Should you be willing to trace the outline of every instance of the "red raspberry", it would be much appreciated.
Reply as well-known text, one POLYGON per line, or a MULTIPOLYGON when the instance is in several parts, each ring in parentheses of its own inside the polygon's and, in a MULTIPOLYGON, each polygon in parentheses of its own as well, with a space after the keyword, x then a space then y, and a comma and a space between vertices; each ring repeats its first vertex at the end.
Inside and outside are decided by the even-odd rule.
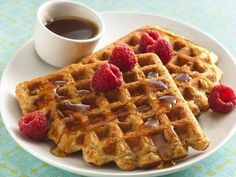
POLYGON ((222 85, 215 86, 211 91, 208 98, 209 107, 214 111, 217 112, 227 113, 228 112, 233 108, 236 103, 236 97, 233 89, 225 85, 221 84, 222 85))
POLYGON ((167 64, 171 59, 173 54, 172 46, 171 46, 170 42, 165 39, 161 38, 160 38, 152 45, 147 46, 147 52, 152 52, 157 54, 161 60, 163 64, 167 64))
POLYGON ((112 64, 104 63, 106 64, 101 65, 100 68, 98 68, 94 75, 92 79, 92 86, 95 90, 100 91, 105 91, 112 90, 117 88, 122 84, 123 80, 122 74, 118 68, 112 64))
POLYGON ((112 51, 111 55, 108 61, 109 63, 113 64, 118 67, 121 71, 125 72, 130 70, 134 68, 134 67, 137 62, 137 58, 134 52, 128 45, 124 44, 118 44, 112 51))
POLYGON ((46 137, 48 129, 48 121, 46 117, 45 117, 43 113, 37 111, 28 114, 22 117, 18 122, 19 129, 22 134, 27 137, 34 140, 38 141, 42 141, 46 137))
POLYGON ((141 52, 146 52, 147 48, 147 46, 154 44, 160 36, 160 33, 157 31, 147 30, 149 31, 144 32, 141 37, 140 42, 140 48, 141 52))

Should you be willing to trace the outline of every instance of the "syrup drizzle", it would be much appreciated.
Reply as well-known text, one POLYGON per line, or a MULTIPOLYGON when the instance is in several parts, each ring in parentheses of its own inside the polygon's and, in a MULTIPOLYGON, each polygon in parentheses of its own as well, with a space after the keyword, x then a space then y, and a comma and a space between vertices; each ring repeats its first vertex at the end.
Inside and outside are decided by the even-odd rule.
POLYGON ((167 86, 163 81, 159 80, 148 80, 149 83, 153 86, 154 86, 155 89, 159 91, 165 90, 169 88, 167 86))
POLYGON ((159 97, 159 98, 161 105, 165 106, 168 110, 171 110, 174 104, 176 104, 177 101, 175 97, 174 96, 166 95, 167 96, 163 96, 159 97))
POLYGON ((90 109, 90 105, 80 103, 76 103, 76 104, 70 102, 70 100, 65 100, 65 104, 69 109, 74 110, 78 110, 79 109, 85 111, 90 109))
POLYGON ((151 106, 146 104, 144 104, 139 106, 138 105, 137 110, 140 112, 149 112, 147 111, 151 110, 151 106))
POLYGON ((192 77, 185 73, 182 73, 178 75, 175 77, 175 79, 180 81, 183 82, 187 82, 193 79, 192 78, 192 77))
POLYGON ((57 86, 53 89, 53 91, 57 99, 65 99, 66 97, 59 94, 58 93, 57 91, 59 87, 64 86, 66 83, 66 81, 53 81, 53 84, 57 86))
POLYGON ((159 152, 161 156, 165 157, 169 156, 167 157, 171 157, 172 153, 172 151, 170 145, 163 132, 162 132, 160 133, 159 133, 155 135, 151 136, 151 138, 154 144, 158 149, 159 152))
POLYGON ((160 75, 156 72, 152 71, 147 74, 147 78, 155 78, 159 76, 160 75))
POLYGON ((56 110, 60 116, 61 117, 65 117, 65 116, 62 112, 62 111, 58 109, 56 110))
POLYGON ((79 89, 81 90, 77 90, 78 95, 81 96, 91 93, 89 92, 92 92, 86 89, 79 89))
POLYGON ((152 117, 147 120, 144 124, 146 127, 158 127, 160 124, 159 117, 157 116, 153 117, 152 117))
POLYGON ((122 107, 114 111, 116 116, 118 117, 119 121, 124 121, 130 114, 127 108, 128 107, 122 107))
POLYGON ((188 127, 187 129, 186 125, 177 125, 179 126, 175 126, 173 129, 174 133, 175 131, 176 133, 180 138, 186 136, 188 133, 188 127))
POLYGON ((66 84, 66 81, 60 80, 56 80, 58 81, 53 81, 53 85, 54 84, 57 86, 62 86, 66 84))
POLYGON ((53 91, 56 97, 56 98, 62 100, 60 99, 65 99, 67 97, 60 95, 59 95, 57 91, 60 86, 58 85, 59 86, 55 87, 53 91))

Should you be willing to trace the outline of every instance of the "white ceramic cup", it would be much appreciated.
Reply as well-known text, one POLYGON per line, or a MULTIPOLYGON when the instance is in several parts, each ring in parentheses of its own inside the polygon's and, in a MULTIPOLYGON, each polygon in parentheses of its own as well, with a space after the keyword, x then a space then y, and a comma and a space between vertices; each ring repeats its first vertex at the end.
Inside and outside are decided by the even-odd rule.
POLYGON ((63 67, 69 64, 77 62, 83 57, 88 55, 92 53, 98 41, 102 36, 104 32, 104 25, 103 21, 99 15, 95 11, 88 7, 79 3, 74 2, 66 0, 59 0, 55 1, 49 1, 42 4, 39 8, 37 12, 34 42, 35 49, 40 58, 46 62, 54 66, 59 67, 63 67), (93 38, 80 40, 63 37, 49 30, 45 25, 49 20, 59 17, 66 17, 68 16, 79 17, 90 20, 96 24, 98 28, 98 32, 93 38))

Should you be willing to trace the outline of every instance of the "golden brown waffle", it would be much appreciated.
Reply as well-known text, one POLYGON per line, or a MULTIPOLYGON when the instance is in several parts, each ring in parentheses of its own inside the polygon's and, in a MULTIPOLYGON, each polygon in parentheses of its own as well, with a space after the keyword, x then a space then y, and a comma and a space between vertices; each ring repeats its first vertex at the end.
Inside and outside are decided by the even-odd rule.
POLYGON ((96 62, 99 60, 107 60, 114 46, 118 43, 126 43, 134 50, 136 54, 140 54, 141 52, 139 49, 139 44, 141 36, 145 31, 150 30, 155 30, 160 32, 161 36, 169 40, 173 47, 174 54, 172 59, 166 66, 169 72, 172 76, 175 82, 185 99, 188 103, 191 109, 195 116, 199 116, 201 112, 209 108, 207 99, 207 95, 215 85, 218 85, 220 80, 222 76, 222 71, 215 65, 218 61, 218 57, 214 53, 207 50, 195 44, 181 36, 175 34, 167 30, 163 29, 159 27, 145 26, 134 31, 108 46, 101 50, 81 60, 84 63, 89 63, 96 62), (94 55, 99 56, 94 58, 94 55))
MULTIPOLYGON (((99 61, 86 64, 74 64, 49 75, 19 84, 16 89, 16 94, 19 102, 24 114, 38 110, 43 112, 50 121, 50 129, 48 135, 49 138, 54 141, 55 146, 52 152, 59 156, 64 156, 82 150, 84 159, 88 162, 98 165, 103 165, 113 160, 121 169, 128 170, 132 170, 136 168, 148 168, 162 165, 166 162, 182 158, 188 155, 188 147, 190 146, 197 150, 203 150, 207 148, 209 144, 209 140, 204 135, 198 123, 165 67, 162 64, 156 54, 138 54, 138 63, 133 70, 122 74, 125 82, 120 88, 112 91, 96 93, 91 87, 91 79, 96 69, 105 61, 99 61)), ((93 55, 94 59, 99 56, 93 55)))

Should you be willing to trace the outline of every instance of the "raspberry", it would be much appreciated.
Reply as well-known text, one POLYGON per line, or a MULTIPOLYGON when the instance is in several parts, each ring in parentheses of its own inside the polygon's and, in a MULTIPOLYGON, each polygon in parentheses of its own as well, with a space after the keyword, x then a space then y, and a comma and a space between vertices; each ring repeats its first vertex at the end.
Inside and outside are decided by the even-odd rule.
POLYGON ((144 32, 141 37, 140 42, 140 48, 141 52, 146 52, 147 48, 147 46, 154 44, 160 36, 160 33, 157 31, 147 30, 149 31, 144 32))
POLYGON ((46 117, 45 117, 43 113, 36 111, 38 112, 33 112, 26 115, 21 118, 18 123, 19 129, 22 134, 27 137, 34 140, 38 141, 42 141, 46 137, 48 129, 48 121, 46 117))
POLYGON ((160 38, 152 45, 147 46, 147 52, 152 52, 157 54, 161 60, 163 64, 167 64, 171 59, 173 54, 172 46, 171 46, 170 42, 165 39, 161 38, 160 38))
POLYGON ((118 68, 112 64, 104 63, 106 64, 101 65, 100 68, 98 68, 94 75, 92 79, 92 86, 95 90, 100 91, 105 91, 112 90, 117 88, 122 84, 123 80, 122 74, 118 68))
POLYGON ((215 86, 211 91, 209 94, 208 100, 209 106, 213 111, 217 112, 226 113, 233 109, 233 108, 236 103, 236 97, 233 89, 225 85, 221 84, 222 85, 215 86))
POLYGON ((115 65, 116 66, 122 71, 125 72, 130 70, 134 68, 134 67, 137 62, 137 58, 134 52, 128 45, 124 44, 118 44, 112 51, 111 55, 108 62, 115 65))

